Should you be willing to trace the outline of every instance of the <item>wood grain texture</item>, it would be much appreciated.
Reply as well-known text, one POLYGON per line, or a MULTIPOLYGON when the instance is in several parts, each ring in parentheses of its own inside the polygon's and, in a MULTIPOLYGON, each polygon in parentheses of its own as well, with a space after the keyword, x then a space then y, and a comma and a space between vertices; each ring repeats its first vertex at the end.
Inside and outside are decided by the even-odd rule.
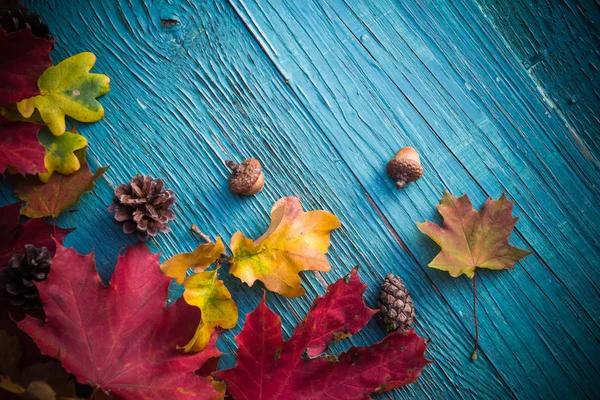
POLYGON ((600 59, 600 3, 593 0, 567 0, 521 1, 509 2, 493 0, 480 0, 482 9, 493 25, 503 36, 519 61, 527 70, 552 105, 562 112, 573 133, 581 140, 581 144, 598 163, 600 154, 600 59))
MULTIPOLYGON (((111 92, 101 99, 107 115, 100 123, 77 126, 90 143, 91 165, 112 165, 92 194, 86 195, 73 212, 59 217, 59 225, 79 227, 66 241, 82 253, 94 249, 104 279, 108 279, 123 243, 133 243, 112 222, 106 208, 111 199, 111 187, 140 172, 161 176, 179 197, 173 232, 152 242, 163 258, 194 248, 198 240, 187 230, 193 222, 211 236, 222 235, 226 242, 237 229, 256 238, 268 225, 270 207, 280 196, 298 195, 307 209, 323 208, 339 216, 344 227, 333 235, 330 258, 334 270, 326 275, 303 274, 307 296, 290 301, 268 293, 267 302, 282 316, 284 331, 288 336, 318 293, 359 263, 362 279, 368 284, 367 301, 373 307, 381 278, 390 270, 401 275, 413 295, 418 315, 417 332, 432 339, 428 356, 435 360, 417 383, 391 394, 393 398, 576 398, 599 397, 600 273, 598 171, 566 128, 556 110, 549 107, 526 70, 473 1, 370 2, 333 0, 308 2, 140 0, 81 3, 74 0, 28 1, 28 5, 44 17, 58 41, 53 56, 55 62, 82 51, 93 51, 99 58, 94 70, 111 76, 111 92), (497 198, 504 191, 515 203, 515 212, 520 218, 513 244, 534 251, 514 271, 482 273, 478 282, 481 352, 478 363, 469 362, 473 334, 470 281, 425 267, 439 249, 416 229, 415 221, 439 220, 434 208, 446 188, 456 195, 467 192, 478 208, 488 195, 497 198), (222 161, 254 156, 264 162, 267 184, 261 195, 243 199, 230 195, 226 188, 227 169, 222 161), (413 145, 421 153, 426 176, 399 192, 384 174, 385 162, 403 145, 413 145)), ((243 316, 257 305, 262 294, 259 287, 248 288, 235 278, 222 274, 243 316)), ((384 337, 376 321, 349 341, 336 345, 334 350, 372 343, 384 337)), ((234 335, 240 332, 243 319, 220 339, 224 367, 233 366, 234 335)), ((3 203, 11 201, 9 188, 3 184, 3 203)))

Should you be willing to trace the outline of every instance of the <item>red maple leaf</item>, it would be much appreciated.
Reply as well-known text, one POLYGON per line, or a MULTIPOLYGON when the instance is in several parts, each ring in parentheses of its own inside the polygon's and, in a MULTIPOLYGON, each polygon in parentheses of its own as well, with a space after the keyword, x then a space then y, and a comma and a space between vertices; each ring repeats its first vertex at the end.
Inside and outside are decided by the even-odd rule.
POLYGON ((60 243, 64 240, 64 237, 74 229, 63 229, 49 224, 42 219, 33 219, 28 221, 24 224, 19 224, 21 203, 16 203, 0 207, 0 270, 6 266, 12 255, 17 253, 19 254, 23 253, 25 244, 30 244, 36 247, 47 247, 53 255, 56 248, 54 238, 60 243))
MULTIPOLYGON (((28 28, 10 34, 0 28, 0 93, 0 106, 2 106, 35 96, 40 93, 37 81, 40 75, 52 64, 50 56, 54 41, 36 37, 28 28)), ((41 125, 25 122, 10 122, 0 115, 0 173, 4 172, 9 165, 14 167, 19 174, 34 174, 45 171, 44 159, 45 151, 36 138, 41 125)))
POLYGON ((16 32, 10 33, 0 29, 0 65, 0 106, 20 101, 40 94, 37 82, 39 77, 52 63, 49 55, 55 41, 37 37, 28 28, 16 32))
POLYGON ((44 163, 45 151, 44 147, 40 144, 37 138, 37 134, 42 125, 34 123, 7 120, 0 115, 0 173, 4 172, 8 166, 12 166, 16 169, 17 173, 24 174, 35 174, 46 171, 44 163))
POLYGON ((191 355, 178 353, 175 346, 184 344, 193 336, 200 319, 199 310, 180 300, 166 310, 165 306, 170 279, 160 272, 157 254, 152 254, 142 242, 129 248, 119 259, 109 287, 103 285, 97 273, 93 255, 79 255, 74 250, 58 244, 51 271, 46 281, 37 284, 46 316, 46 322, 28 316, 17 324, 36 342, 42 353, 58 359, 67 371, 74 374, 77 380, 121 398, 140 399, 219 399, 224 397, 215 388, 222 390, 222 384, 193 373, 207 361, 222 354, 215 348, 216 334, 204 351, 191 355))
POLYGON ((331 341, 348 336, 357 331, 369 320, 374 311, 365 306, 362 297, 365 288, 354 269, 347 283, 343 278, 329 287, 326 295, 316 300, 303 321, 288 341, 282 341, 281 319, 266 306, 265 300, 247 317, 243 330, 236 339, 239 344, 236 368, 215 372, 215 376, 225 381, 229 391, 235 399, 263 400, 326 399, 367 399, 370 394, 383 392, 416 381, 422 369, 429 361, 425 358, 426 342, 412 330, 400 333, 393 333, 380 342, 370 347, 353 348, 337 357, 310 358, 325 348, 331 341))

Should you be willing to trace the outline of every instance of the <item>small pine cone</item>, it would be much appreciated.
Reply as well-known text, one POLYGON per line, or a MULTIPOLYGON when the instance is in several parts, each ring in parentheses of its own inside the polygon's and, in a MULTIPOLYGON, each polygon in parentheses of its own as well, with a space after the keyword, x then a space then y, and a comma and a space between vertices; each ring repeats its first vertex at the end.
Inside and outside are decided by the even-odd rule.
POLYGON ((51 255, 46 247, 37 248, 32 245, 25 245, 25 254, 14 254, 9 261, 8 265, 4 269, 0 281, 0 285, 4 297, 8 299, 11 304, 27 309, 41 308, 42 304, 39 298, 39 293, 37 288, 33 282, 40 282, 46 279, 50 270, 51 264, 51 255))
POLYGON ((10 8, 0 9, 0 27, 9 33, 29 28, 34 35, 41 38, 52 39, 48 26, 44 23, 42 21, 39 15, 34 13, 29 13, 21 7, 14 7, 10 8))
POLYGON ((171 208, 175 203, 175 193, 171 190, 165 190, 163 180, 159 178, 155 179, 138 174, 127 184, 119 184, 114 191, 113 203, 109 207, 109 211, 113 214, 116 221, 123 225, 123 231, 127 234, 136 233, 140 240, 145 241, 161 232, 166 233, 170 231, 168 222, 175 219, 175 214, 171 208))
POLYGON ((390 332, 398 330, 402 331, 406 329, 413 323, 415 316, 415 311, 412 299, 408 291, 404 286, 401 279, 392 274, 388 274, 383 282, 379 298, 381 308, 380 313, 387 331, 390 332))

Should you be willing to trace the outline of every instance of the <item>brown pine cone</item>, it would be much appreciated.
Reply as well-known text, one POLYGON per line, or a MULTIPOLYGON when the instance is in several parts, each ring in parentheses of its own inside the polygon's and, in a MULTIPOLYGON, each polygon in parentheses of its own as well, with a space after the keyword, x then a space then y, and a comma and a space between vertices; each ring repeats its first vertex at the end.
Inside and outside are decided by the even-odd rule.
POLYGON ((175 219, 175 214, 171 208, 175 203, 175 195, 173 191, 164 189, 164 183, 161 178, 154 179, 149 176, 138 174, 127 184, 119 184, 114 191, 113 203, 108 208, 117 222, 123 225, 123 231, 127 234, 136 233, 140 240, 145 241, 161 232, 166 233, 170 231, 168 222, 175 219))
POLYGON ((0 6, 0 27, 9 33, 29 28, 34 35, 41 38, 52 39, 48 26, 44 23, 42 21, 39 15, 34 13, 29 13, 24 7, 15 5, 14 7, 10 7, 7 3, 6 7, 0 6))
POLYGON ((39 293, 37 288, 33 282, 40 282, 46 279, 50 270, 51 264, 51 255, 46 247, 37 248, 32 245, 25 245, 25 252, 22 254, 14 254, 9 261, 8 265, 3 270, 0 280, 0 285, 4 297, 13 305, 27 309, 41 308, 42 304, 39 298, 39 293))
POLYGON ((402 331, 406 329, 413 323, 415 316, 415 311, 412 299, 408 291, 404 286, 401 279, 392 274, 388 274, 383 282, 379 298, 381 308, 380 313, 387 331, 390 332, 398 330, 402 331))

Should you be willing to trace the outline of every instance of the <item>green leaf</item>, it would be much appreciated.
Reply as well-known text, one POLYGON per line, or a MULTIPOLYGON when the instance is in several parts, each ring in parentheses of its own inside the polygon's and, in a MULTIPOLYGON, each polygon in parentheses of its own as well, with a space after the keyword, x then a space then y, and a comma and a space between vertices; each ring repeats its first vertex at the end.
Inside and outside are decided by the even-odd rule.
POLYGON ((55 136, 47 129, 42 129, 38 134, 38 140, 46 150, 44 162, 47 171, 38 174, 40 180, 46 184, 55 171, 65 175, 69 175, 80 169, 80 163, 78 158, 74 153, 75 150, 81 149, 87 146, 87 141, 83 136, 76 133, 75 128, 70 132, 66 132, 60 136, 55 136))
POLYGON ((27 203, 21 210, 21 214, 31 218, 36 218, 51 217, 55 218, 63 212, 77 203, 83 194, 93 189, 96 181, 109 167, 102 167, 98 168, 95 174, 92 174, 85 159, 85 152, 78 157, 82 167, 77 171, 67 176, 60 174, 53 174, 47 183, 43 183, 35 176, 13 176, 14 195, 27 203))
POLYGON ((109 84, 110 80, 106 75, 89 73, 96 60, 94 53, 84 52, 69 58, 56 65, 47 69, 38 80, 38 86, 40 90, 40 95, 20 101, 17 105, 18 111, 26 118, 30 117, 37 108, 42 118, 54 135, 61 135, 66 131, 65 114, 81 122, 94 122, 99 120, 105 115, 102 105, 95 99, 105 94, 110 90, 109 84))

